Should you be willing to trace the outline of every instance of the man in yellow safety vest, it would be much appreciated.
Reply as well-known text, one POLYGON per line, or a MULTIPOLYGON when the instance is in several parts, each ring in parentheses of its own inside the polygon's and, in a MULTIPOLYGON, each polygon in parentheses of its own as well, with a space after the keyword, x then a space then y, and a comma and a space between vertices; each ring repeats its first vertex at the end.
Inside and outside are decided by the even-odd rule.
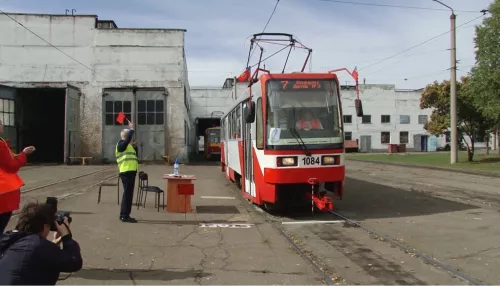
POLYGON ((129 122, 129 129, 125 129, 121 131, 121 139, 117 144, 115 153, 120 175, 124 190, 121 204, 120 217, 120 221, 125 222, 135 223, 137 222, 135 218, 130 217, 132 207, 135 182, 138 166, 137 153, 137 149, 131 142, 134 132, 134 127, 133 123, 129 122))

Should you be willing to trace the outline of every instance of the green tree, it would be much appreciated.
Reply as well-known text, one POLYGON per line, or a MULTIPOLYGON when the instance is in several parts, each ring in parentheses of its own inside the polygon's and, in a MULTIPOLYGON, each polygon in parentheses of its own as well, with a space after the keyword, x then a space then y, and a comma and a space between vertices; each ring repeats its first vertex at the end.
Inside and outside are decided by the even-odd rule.
MULTIPOLYGON (((469 162, 473 161, 474 149, 474 144, 477 137, 484 136, 491 125, 475 107, 472 103, 474 98, 470 82, 470 77, 462 77, 460 82, 457 82, 457 120, 458 138, 459 144, 463 142, 467 145, 468 157, 469 162), (469 138, 469 142, 465 140, 464 135, 469 138)), ((426 86, 421 96, 420 105, 420 109, 432 108, 433 110, 429 121, 423 126, 427 131, 436 136, 444 134, 450 128, 450 81, 444 81, 439 83, 437 81, 426 86)))
MULTIPOLYGON (((476 58, 476 64, 470 73, 471 78, 470 83, 470 94, 474 95, 472 102, 485 118, 495 123, 497 127, 500 123, 500 0, 495 0, 488 8, 491 15, 483 20, 482 24, 476 27, 476 36, 474 40, 476 48, 475 54, 476 58)), ((495 128, 498 132, 499 128, 495 128)))

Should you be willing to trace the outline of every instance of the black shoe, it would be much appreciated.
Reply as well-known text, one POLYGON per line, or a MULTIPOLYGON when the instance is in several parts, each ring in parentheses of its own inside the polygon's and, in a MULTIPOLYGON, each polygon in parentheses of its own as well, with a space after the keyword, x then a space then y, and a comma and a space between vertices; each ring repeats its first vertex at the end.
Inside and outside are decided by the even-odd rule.
POLYGON ((123 222, 133 223, 137 223, 137 220, 134 218, 129 217, 127 218, 121 218, 119 219, 123 222))

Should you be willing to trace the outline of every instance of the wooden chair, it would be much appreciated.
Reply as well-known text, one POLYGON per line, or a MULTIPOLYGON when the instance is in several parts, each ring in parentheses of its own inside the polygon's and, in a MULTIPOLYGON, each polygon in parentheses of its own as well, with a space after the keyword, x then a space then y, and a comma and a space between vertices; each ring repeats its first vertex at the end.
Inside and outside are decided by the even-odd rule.
MULTIPOLYGON (((140 170, 138 178, 139 176, 138 192, 136 201, 138 210, 142 202, 142 197, 144 193, 144 200, 143 207, 147 207, 146 206, 147 193, 150 192, 155 193, 155 207, 157 207, 157 211, 159 212, 159 208, 161 203, 161 196, 159 195, 163 194, 163 201, 164 203, 165 199, 165 194, 163 190, 156 186, 149 186, 148 181, 148 174, 140 170)), ((162 206, 163 210, 165 208, 165 204, 163 203, 162 206)))

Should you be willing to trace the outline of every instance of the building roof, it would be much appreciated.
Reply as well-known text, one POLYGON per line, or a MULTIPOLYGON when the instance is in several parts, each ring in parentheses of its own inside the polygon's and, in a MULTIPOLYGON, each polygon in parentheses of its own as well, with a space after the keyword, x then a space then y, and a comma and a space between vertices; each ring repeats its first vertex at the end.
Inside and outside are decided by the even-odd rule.
POLYGON ((3 14, 11 15, 24 16, 47 17, 62 17, 60 18, 69 17, 76 17, 85 18, 83 17, 91 18, 95 18, 97 22, 106 23, 111 23, 117 28, 110 28, 112 29, 127 30, 131 30, 160 31, 178 31, 187 32, 187 30, 186 29, 174 28, 118 28, 114 20, 100 20, 98 19, 98 15, 94 14, 55 14, 33 13, 16 13, 6 12, 3 14))

